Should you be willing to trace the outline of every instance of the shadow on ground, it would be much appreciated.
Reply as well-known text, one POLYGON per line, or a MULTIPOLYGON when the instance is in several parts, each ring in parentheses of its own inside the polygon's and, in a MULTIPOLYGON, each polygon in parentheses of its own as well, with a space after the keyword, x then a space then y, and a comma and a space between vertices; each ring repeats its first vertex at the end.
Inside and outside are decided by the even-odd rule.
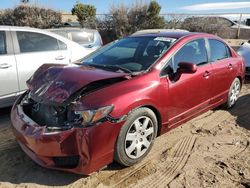
POLYGON ((17 147, 9 150, 1 151, 0 158, 1 163, 2 167, 0 168, 1 172, 0 177, 0 182, 6 182, 14 184, 27 183, 34 183, 39 185, 56 186, 65 186, 73 183, 81 178, 84 178, 88 176, 74 174, 70 173, 47 169, 39 166, 29 159, 23 152, 17 144, 17 147))
POLYGON ((3 108, 1 109, 0 107, 0 128, 1 126, 5 126, 9 124, 10 124, 10 114, 11 108, 10 107, 8 108, 3 108))
POLYGON ((236 116, 236 123, 240 126, 248 130, 250 130, 250 94, 246 94, 248 95, 241 96, 238 100, 238 101, 235 106, 231 109, 229 111, 235 118, 236 116))
MULTIPOLYGON (((4 108, 0 110, 0 153, 0 182, 5 182, 14 184, 27 183, 34 183, 39 185, 58 186, 63 186, 68 185, 76 181, 81 178, 88 177, 86 176, 69 173, 53 170, 46 169, 37 165, 22 151, 17 143, 14 139, 15 139, 12 133, 10 125, 10 114, 11 108, 4 108), (2 146, 1 143, 7 143, 8 141, 12 141, 11 147, 7 149, 2 146), (9 134, 10 136, 5 137, 9 134)), ((2 184, 0 183, 0 188, 2 184)))

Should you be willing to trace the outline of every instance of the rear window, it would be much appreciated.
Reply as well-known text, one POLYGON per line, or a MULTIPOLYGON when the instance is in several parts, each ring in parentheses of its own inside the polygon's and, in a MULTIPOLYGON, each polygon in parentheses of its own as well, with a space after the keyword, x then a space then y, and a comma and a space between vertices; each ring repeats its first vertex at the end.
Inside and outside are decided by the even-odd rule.
POLYGON ((51 32, 55 33, 62 36, 66 38, 70 38, 68 36, 68 33, 64 31, 60 30, 51 30, 51 32))
POLYGON ((71 32, 71 34, 72 40, 78 43, 82 44, 86 44, 93 43, 94 41, 94 34, 93 32, 79 31, 75 31, 71 32))

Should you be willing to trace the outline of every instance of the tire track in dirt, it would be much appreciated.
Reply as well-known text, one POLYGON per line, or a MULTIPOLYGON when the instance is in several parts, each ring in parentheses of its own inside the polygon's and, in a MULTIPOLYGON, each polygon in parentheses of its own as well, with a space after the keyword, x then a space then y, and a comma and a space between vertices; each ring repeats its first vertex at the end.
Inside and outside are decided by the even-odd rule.
POLYGON ((212 142, 209 142, 209 138, 203 140, 207 140, 207 147, 210 147, 209 152, 211 152, 218 155, 223 156, 226 158, 237 155, 240 153, 244 152, 249 145, 249 144, 248 140, 238 137, 234 135, 227 135, 222 138, 219 136, 214 137, 212 142), (226 140, 228 141, 225 141, 226 140))
POLYGON ((216 111, 205 118, 200 119, 202 118, 191 120, 190 124, 191 123, 194 127, 195 129, 199 129, 202 128, 204 130, 211 130, 218 126, 220 124, 224 121, 231 117, 231 115, 228 111, 222 110, 216 110, 216 111))
POLYGON ((143 179, 137 183, 138 184, 133 187, 143 188, 141 187, 165 187, 179 174, 181 170, 185 165, 189 157, 196 140, 196 136, 187 136, 189 137, 185 137, 178 142, 171 150, 169 156, 164 156, 167 157, 160 165, 161 168, 156 171, 157 172, 143 179))
POLYGON ((14 137, 11 129, 10 126, 1 126, 0 129, 0 152, 6 150, 6 149, 10 149, 14 148, 18 146, 14 137))

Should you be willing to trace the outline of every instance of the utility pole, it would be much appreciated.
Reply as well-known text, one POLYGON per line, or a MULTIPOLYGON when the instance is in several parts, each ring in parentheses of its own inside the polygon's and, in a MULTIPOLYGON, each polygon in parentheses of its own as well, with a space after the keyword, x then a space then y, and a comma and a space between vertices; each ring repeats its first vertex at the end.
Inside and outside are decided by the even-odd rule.
POLYGON ((241 24, 242 18, 242 14, 241 12, 239 22, 237 35, 237 39, 239 39, 240 35, 241 24))

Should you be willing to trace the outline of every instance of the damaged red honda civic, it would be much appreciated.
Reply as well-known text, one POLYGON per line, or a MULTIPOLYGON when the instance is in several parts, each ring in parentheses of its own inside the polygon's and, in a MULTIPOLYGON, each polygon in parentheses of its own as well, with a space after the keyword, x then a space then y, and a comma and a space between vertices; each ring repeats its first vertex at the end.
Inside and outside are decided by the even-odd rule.
POLYGON ((185 32, 157 32, 159 33, 133 35, 113 42, 91 54, 80 63, 75 65, 59 65, 48 64, 41 66, 27 82, 28 90, 15 103, 11 112, 11 118, 14 134, 23 151, 38 164, 48 168, 57 169, 82 174, 89 174, 115 161, 125 166, 130 166, 142 160, 149 152, 156 137, 202 113, 223 104, 230 109, 238 99, 241 87, 244 80, 244 67, 243 60, 221 38, 209 34, 185 32))

